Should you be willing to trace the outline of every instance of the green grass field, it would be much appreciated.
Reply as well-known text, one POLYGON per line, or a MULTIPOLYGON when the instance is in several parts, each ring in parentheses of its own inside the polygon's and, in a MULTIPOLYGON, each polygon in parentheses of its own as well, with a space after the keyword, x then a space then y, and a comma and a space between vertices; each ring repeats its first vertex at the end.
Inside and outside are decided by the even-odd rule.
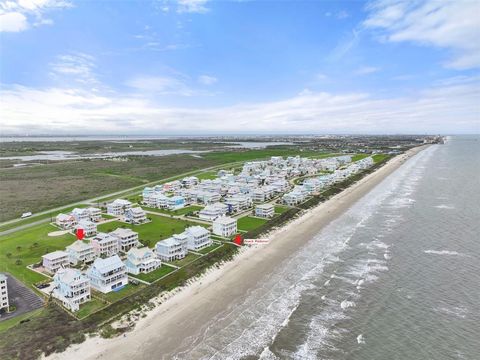
POLYGON ((90 298, 92 299, 88 302, 84 304, 80 305, 80 309, 74 314, 80 319, 83 319, 88 316, 104 307, 108 306, 108 303, 106 303, 96 298, 90 298))
POLYGON ((389 157, 389 155, 387 154, 376 154, 372 156, 372 157, 374 161, 374 163, 377 163, 389 157))
POLYGON ((202 209, 204 207, 196 205, 195 205, 191 205, 180 209, 172 211, 164 209, 153 208, 145 206, 142 206, 145 210, 171 215, 179 216, 187 214, 191 212, 198 211, 202 209))
POLYGON ((290 208, 285 206, 276 205, 274 208, 275 214, 281 214, 288 210, 290 208))
POLYGON ((200 180, 205 180, 210 179, 212 180, 217 178, 217 175, 218 171, 205 171, 207 172, 202 172, 195 176, 200 180))
POLYGON ((223 246, 223 244, 213 243, 213 244, 207 247, 197 251, 202 254, 206 254, 213 250, 218 248, 222 246, 223 246))
POLYGON ((365 158, 371 155, 369 154, 356 154, 352 156, 352 162, 355 162, 365 158))
POLYGON ((248 231, 255 229, 267 222, 269 220, 247 216, 246 217, 240 218, 237 222, 237 226, 239 230, 248 231))
POLYGON ((200 255, 189 253, 185 258, 178 260, 176 260, 169 263, 175 265, 181 267, 182 267, 195 260, 200 257, 200 255))
POLYGON ((198 224, 186 221, 159 215, 147 214, 152 221, 145 224, 138 225, 134 225, 116 221, 111 222, 99 225, 97 229, 101 232, 109 232, 121 227, 124 228, 129 228, 136 232, 138 231, 140 240, 145 246, 152 247, 160 240, 166 239, 174 234, 181 233, 189 226, 198 225, 198 224))
POLYGON ((129 275, 136 278, 137 278, 141 280, 146 281, 151 283, 160 278, 176 270, 174 268, 166 265, 162 265, 161 267, 147 274, 143 273, 136 275, 129 275))
POLYGON ((48 233, 59 230, 50 224, 43 224, 34 227, 16 232, 12 234, 0 237, 0 272, 9 272, 19 280, 31 287, 35 283, 48 279, 41 275, 26 268, 27 265, 41 261, 41 256, 49 252, 57 250, 63 250, 75 241, 75 236, 68 234, 49 238, 48 233), (17 265, 17 261, 22 262, 17 265))

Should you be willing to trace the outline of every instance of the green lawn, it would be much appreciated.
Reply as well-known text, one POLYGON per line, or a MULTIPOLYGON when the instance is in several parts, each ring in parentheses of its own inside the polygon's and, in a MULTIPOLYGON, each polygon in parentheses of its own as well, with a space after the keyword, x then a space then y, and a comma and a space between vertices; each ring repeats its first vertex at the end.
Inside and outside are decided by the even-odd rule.
POLYGON ((280 206, 278 205, 274 207, 274 210, 276 214, 281 214, 288 210, 289 210, 289 208, 285 206, 280 206))
POLYGON ((385 159, 389 157, 389 155, 387 154, 376 154, 372 156, 372 157, 374 161, 374 163, 377 163, 384 160, 385 159))
POLYGON ((255 229, 267 222, 269 220, 247 216, 246 217, 240 218, 237 222, 237 226, 239 230, 248 231, 255 229))
POLYGON ((224 246, 224 244, 213 243, 212 245, 207 247, 197 251, 202 254, 206 254, 213 250, 218 248, 224 246))
POLYGON ((98 231, 103 232, 110 232, 120 227, 129 228, 139 233, 140 240, 145 246, 152 247, 159 241, 167 238, 175 234, 183 232, 186 228, 197 224, 186 221, 159 215, 147 214, 147 215, 152 221, 145 224, 138 225, 134 225, 116 221, 98 225, 98 231))
POLYGON ((212 180, 217 178, 217 175, 218 171, 207 171, 205 172, 199 173, 199 174, 195 176, 200 180, 205 180, 210 179, 212 180))
POLYGON ((154 271, 151 272, 146 274, 144 273, 137 275, 129 275, 136 278, 137 278, 141 280, 146 281, 151 283, 160 278, 174 271, 176 269, 175 268, 168 266, 164 265, 154 271))
POLYGON ((356 154, 352 156, 352 162, 355 162, 365 158, 371 155, 369 154, 356 154))
POLYGON ((26 229, 7 235, 0 237, 0 272, 8 272, 24 283, 30 286, 37 282, 46 280, 47 278, 26 268, 27 265, 41 261, 41 256, 49 252, 57 250, 64 250, 66 246, 72 244, 75 240, 75 235, 67 234, 50 238, 47 233, 59 230, 50 224, 43 224, 30 228, 26 229), (18 259, 22 263, 18 265, 16 263, 18 259))
POLYGON ((96 291, 93 292, 95 296, 102 299, 113 303, 127 296, 137 292, 138 291, 139 291, 147 285, 141 284, 140 283, 136 285, 130 284, 128 284, 120 290, 118 291, 113 291, 106 294, 96 291))
POLYGON ((90 298, 92 299, 88 302, 84 304, 80 305, 80 309, 74 314, 79 318, 82 319, 99 310, 106 306, 108 306, 108 304, 96 298, 90 298))
POLYGON ((151 208, 146 206, 142 206, 142 208, 149 211, 163 213, 165 214, 179 216, 184 215, 188 213, 200 210, 204 208, 201 206, 195 205, 191 205, 174 211, 167 210, 165 209, 151 208))
POLYGON ((189 263, 200 257, 201 256, 193 253, 189 253, 185 258, 178 260, 176 260, 169 263, 180 267, 184 266, 189 263))

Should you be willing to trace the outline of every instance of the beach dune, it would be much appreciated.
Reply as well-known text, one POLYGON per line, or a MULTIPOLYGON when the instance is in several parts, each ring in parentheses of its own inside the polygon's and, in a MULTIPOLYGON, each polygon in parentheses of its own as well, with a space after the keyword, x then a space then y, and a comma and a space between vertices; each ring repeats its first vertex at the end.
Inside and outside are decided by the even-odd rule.
POLYGON ((256 283, 269 274, 295 251, 310 240, 324 227, 347 210, 357 201, 365 195, 409 158, 426 147, 418 147, 394 158, 374 173, 370 174, 352 186, 279 229, 269 234, 269 243, 245 249, 232 261, 225 264, 218 269, 212 270, 200 279, 188 286, 148 313, 146 317, 140 320, 133 331, 115 339, 90 338, 84 343, 71 346, 64 353, 51 355, 47 359, 65 360, 96 359, 132 359, 162 358, 169 359, 188 348, 190 344, 185 339, 195 337, 215 314, 231 306, 235 306, 256 283))

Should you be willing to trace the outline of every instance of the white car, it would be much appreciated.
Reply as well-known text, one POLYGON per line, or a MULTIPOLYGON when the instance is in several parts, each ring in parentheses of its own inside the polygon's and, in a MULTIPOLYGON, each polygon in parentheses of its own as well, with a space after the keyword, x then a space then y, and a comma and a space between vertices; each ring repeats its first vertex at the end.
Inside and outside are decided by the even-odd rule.
POLYGON ((32 216, 32 212, 26 212, 22 214, 21 217, 22 218, 26 218, 32 216))

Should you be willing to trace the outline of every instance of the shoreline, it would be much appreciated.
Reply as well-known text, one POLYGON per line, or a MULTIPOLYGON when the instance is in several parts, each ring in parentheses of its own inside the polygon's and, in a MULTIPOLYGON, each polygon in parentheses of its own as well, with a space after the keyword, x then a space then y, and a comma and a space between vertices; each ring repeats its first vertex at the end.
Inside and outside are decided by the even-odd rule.
POLYGON ((89 338, 81 344, 72 345, 62 353, 54 354, 42 359, 54 360, 92 359, 123 359, 129 357, 134 359, 147 357, 155 349, 161 348, 162 358, 170 358, 176 353, 189 347, 181 341, 199 332, 202 328, 216 313, 227 308, 240 299, 264 276, 269 274, 294 252, 305 244, 328 224, 349 209, 353 204, 366 195, 377 185, 398 168, 409 158, 426 148, 428 146, 419 146, 395 157, 375 172, 366 176, 337 195, 313 208, 279 228, 266 235, 271 241, 269 243, 250 247, 244 247, 234 259, 208 271, 202 276, 189 282, 187 286, 167 294, 160 295, 150 301, 157 304, 161 299, 167 299, 147 313, 145 317, 138 320, 134 329, 125 335, 111 339, 104 339, 97 336, 89 338), (258 277, 252 277, 251 274, 262 274, 258 277))

